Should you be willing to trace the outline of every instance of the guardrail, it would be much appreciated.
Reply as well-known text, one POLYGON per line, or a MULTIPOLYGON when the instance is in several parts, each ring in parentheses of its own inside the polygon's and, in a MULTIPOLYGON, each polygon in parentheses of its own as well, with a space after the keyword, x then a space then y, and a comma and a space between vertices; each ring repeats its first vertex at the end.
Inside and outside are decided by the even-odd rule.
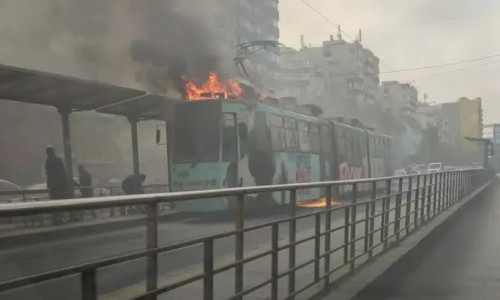
MULTIPOLYGON (((34 189, 34 190, 0 191, 0 203, 7 203, 28 202, 49 200, 49 191, 46 189, 34 189)), ((0 224, 6 224, 13 228, 23 227, 46 226, 52 224, 51 216, 31 216, 24 218, 0 218, 0 224)), ((110 185, 108 186, 96 186, 88 187, 94 192, 94 196, 99 197, 123 195, 122 187, 119 185, 110 185)), ((168 184, 150 184, 142 186, 145 194, 169 192, 169 188, 168 184)), ((122 212, 116 213, 114 209, 110 207, 109 212, 105 212, 98 214, 94 213, 93 218, 98 218, 100 219, 112 217, 119 214, 123 215, 127 213, 125 209, 122 212)), ((82 221, 85 219, 85 215, 82 211, 80 214, 72 215, 68 217, 70 219, 74 221, 82 221)), ((81 196, 79 187, 74 187, 75 194, 75 198, 80 198, 81 196)))
MULTIPOLYGON (((0 202, 7 203, 23 201, 28 201, 49 200, 49 189, 34 189, 32 190, 20 190, 4 191, 0 191, 0 202), (37 195, 40 197, 32 197, 37 195)), ((95 196, 109 196, 122 195, 123 193, 121 185, 108 185, 106 186, 100 186, 84 187, 93 190, 95 196)), ((146 193, 161 192, 167 192, 169 188, 168 184, 150 184, 142 186, 146 193)), ((81 187, 76 186, 72 188, 76 192, 80 191, 81 187)))
POLYGON ((0 283, 0 293, 68 276, 80 274, 81 288, 81 298, 85 300, 97 299, 97 270, 124 262, 146 258, 145 274, 146 290, 139 295, 134 295, 132 299, 155 299, 159 295, 172 291, 197 281, 203 281, 203 299, 214 299, 214 276, 229 270, 234 270, 234 290, 229 299, 239 299, 257 290, 269 285, 269 299, 285 298, 290 299, 315 287, 326 289, 338 275, 353 273, 362 261, 369 261, 382 252, 390 248, 392 243, 403 239, 419 227, 472 192, 493 180, 494 172, 484 170, 449 171, 429 174, 359 180, 293 184, 203 191, 68 200, 7 204, 0 205, 0 218, 63 211, 134 205, 145 205, 147 213, 147 235, 146 250, 16 279, 0 283), (159 203, 206 199, 216 197, 229 197, 234 201, 235 230, 166 246, 158 246, 158 207, 159 203), (158 285, 158 256, 194 246, 203 245, 203 271, 172 283, 158 285), (246 195, 258 193, 279 192, 289 192, 289 217, 248 227, 244 227, 246 195), (303 214, 297 214, 297 190, 321 188, 326 199, 325 208, 303 214), (270 246, 268 250, 245 256, 243 245, 245 234, 266 228, 271 230, 270 246), (269 276, 259 283, 249 287, 244 284, 243 272, 246 264, 270 256, 269 276), (234 261, 217 267, 214 263, 214 242, 227 237, 235 237, 234 261), (331 207, 331 200, 335 197, 334 192, 341 186, 349 186, 351 200, 341 206, 331 207), (310 235, 297 239, 297 221, 311 217, 315 221, 310 235), (311 241, 315 243, 305 262, 297 263, 297 246, 311 241), (311 264, 314 270, 308 283, 300 282, 301 286, 297 287, 296 273, 311 264), (288 240, 280 245, 279 237, 280 224, 288 224, 288 240), (287 255, 288 268, 280 272, 278 265, 280 255, 287 255), (331 216, 337 211, 343 216, 340 226, 335 226, 331 216), (365 200, 358 195, 361 186, 369 188, 370 196, 365 200), (279 295, 279 279, 287 278, 287 288, 279 295), (331 236, 335 233, 343 234, 342 242, 332 244, 331 236), (337 265, 331 258, 338 253, 342 253, 342 258, 337 265), (376 191, 382 188, 385 192, 379 196, 376 191))

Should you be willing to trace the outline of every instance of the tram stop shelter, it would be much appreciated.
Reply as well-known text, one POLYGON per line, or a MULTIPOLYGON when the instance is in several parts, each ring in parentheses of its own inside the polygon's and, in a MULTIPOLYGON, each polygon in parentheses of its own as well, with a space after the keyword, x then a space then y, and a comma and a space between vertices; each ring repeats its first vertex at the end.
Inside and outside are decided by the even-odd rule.
MULTIPOLYGON (((4 65, 0 65, 0 99, 24 103, 44 105, 55 107, 61 116, 65 166, 69 175, 69 185, 73 186, 72 174, 73 174, 70 126, 69 117, 72 112, 95 110, 102 107, 110 108, 112 104, 121 103, 128 103, 134 99, 138 99, 146 95, 145 91, 106 84, 60 75, 39 71, 4 65)), ((148 116, 146 108, 144 114, 130 115, 134 121, 148 116)), ((137 144, 137 131, 134 122, 131 130, 135 133, 135 140, 137 144)), ((145 103, 143 107, 148 107, 145 103)), ((138 164, 138 160, 134 165, 138 164)))
POLYGON ((172 107, 180 100, 153 94, 147 94, 142 96, 111 104, 101 108, 97 109, 97 112, 102 113, 126 117, 130 123, 131 129, 133 164, 133 168, 134 174, 139 174, 139 152, 137 126, 138 122, 148 120, 164 121, 168 131, 169 126, 167 124, 173 117, 174 108, 172 107))

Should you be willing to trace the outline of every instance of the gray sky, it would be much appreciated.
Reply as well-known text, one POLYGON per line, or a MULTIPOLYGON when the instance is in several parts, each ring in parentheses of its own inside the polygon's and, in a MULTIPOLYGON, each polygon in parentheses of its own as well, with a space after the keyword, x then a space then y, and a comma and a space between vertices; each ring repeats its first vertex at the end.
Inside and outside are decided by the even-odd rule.
MULTIPOLYGON (((330 19, 334 24, 341 24, 342 28, 350 37, 355 38, 359 29, 363 30, 363 45, 373 51, 381 60, 381 72, 460 61, 497 54, 500 54, 500 21, 500 1, 494 0, 306 0, 330 19)), ((440 103, 454 101, 462 96, 483 98, 484 123, 500 122, 500 85, 497 79, 500 72, 500 56, 490 59, 428 70, 381 75, 382 80, 414 81, 421 95, 428 94, 428 101, 440 103)), ((304 33, 307 44, 318 45, 332 34, 336 35, 336 29, 312 10, 300 0, 280 0, 280 18, 281 42, 295 48, 299 47, 299 35, 304 33)))

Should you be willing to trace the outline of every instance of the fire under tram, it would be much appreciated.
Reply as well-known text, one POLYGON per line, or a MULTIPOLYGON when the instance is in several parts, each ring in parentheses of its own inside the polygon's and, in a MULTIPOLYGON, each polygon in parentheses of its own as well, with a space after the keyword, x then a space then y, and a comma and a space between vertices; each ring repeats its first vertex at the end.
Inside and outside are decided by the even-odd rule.
MULTIPOLYGON (((169 143, 170 161, 170 191, 187 191, 251 186, 338 180, 344 180, 387 176, 391 174, 391 137, 377 133, 364 127, 319 117, 317 110, 312 106, 297 105, 293 98, 281 99, 249 99, 245 97, 242 87, 235 81, 220 82, 215 73, 210 73, 208 81, 201 85, 190 82, 186 84, 186 100, 176 105, 172 131, 173 137, 169 143)), ((207 212, 233 209, 234 202, 229 198, 214 198, 175 203, 176 210, 187 212, 207 212)), ((250 209, 262 209, 263 207, 288 203, 288 193, 277 192, 252 195, 246 199, 245 206, 250 209)), ((324 206, 325 199, 320 189, 297 190, 297 205, 306 207, 324 206)), ((338 189, 337 193, 349 193, 348 187, 338 189)))

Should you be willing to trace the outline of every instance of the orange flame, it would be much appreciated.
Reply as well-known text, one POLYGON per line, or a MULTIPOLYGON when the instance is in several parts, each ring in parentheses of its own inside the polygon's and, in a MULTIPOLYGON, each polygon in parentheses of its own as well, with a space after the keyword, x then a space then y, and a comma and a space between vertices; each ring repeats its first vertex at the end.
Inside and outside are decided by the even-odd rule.
MULTIPOLYGON (((319 208, 326 207, 327 203, 326 198, 319 198, 321 199, 297 203, 298 208, 299 207, 308 208, 319 208)), ((331 199, 331 205, 332 207, 337 206, 341 206, 342 204, 341 202, 337 202, 333 199, 331 199)))
POLYGON ((229 97, 240 100, 244 92, 239 84, 239 83, 234 80, 228 80, 225 82, 220 82, 215 72, 210 72, 207 81, 200 86, 192 81, 188 81, 185 86, 186 98, 189 101, 201 100, 216 99, 226 99, 229 97))

